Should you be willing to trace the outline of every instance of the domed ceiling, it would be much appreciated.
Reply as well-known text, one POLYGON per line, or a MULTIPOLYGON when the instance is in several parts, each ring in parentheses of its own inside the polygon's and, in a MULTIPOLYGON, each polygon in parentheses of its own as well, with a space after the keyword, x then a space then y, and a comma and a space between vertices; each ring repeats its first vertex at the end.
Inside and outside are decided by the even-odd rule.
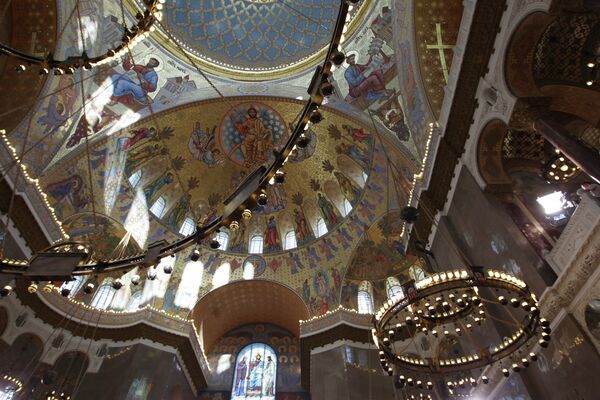
MULTIPOLYGON (((90 149, 88 158, 85 146, 80 146, 45 174, 41 181, 58 216, 64 223, 69 234, 76 239, 97 240, 89 234, 99 231, 93 225, 102 225, 104 256, 114 256, 110 250, 128 244, 133 250, 159 239, 171 239, 180 234, 187 217, 194 223, 221 214, 224 201, 249 174, 262 165, 273 162, 273 151, 282 148, 303 105, 300 101, 281 98, 243 97, 193 103, 171 109, 136 123, 126 129, 95 143, 90 149), (89 185, 88 171, 93 177, 89 185), (110 244, 106 238, 114 236, 110 244)), ((231 233, 229 251, 245 253, 251 236, 259 234, 265 238, 264 253, 282 251, 285 234, 294 230, 299 246, 307 245, 317 238, 317 224, 321 218, 329 231, 338 225, 360 200, 370 172, 375 138, 368 127, 334 110, 324 109, 325 120, 307 131, 310 141, 307 147, 295 150, 286 166, 286 183, 272 185, 267 188, 268 203, 253 210, 253 217, 242 224, 241 230, 231 233)))
POLYGON ((288 4, 284 1, 266 0, 173 0, 166 3, 166 24, 170 33, 191 52, 202 59, 230 68, 256 70, 262 69, 271 70, 294 64, 317 53, 329 43, 339 8, 339 0, 301 0, 288 4))

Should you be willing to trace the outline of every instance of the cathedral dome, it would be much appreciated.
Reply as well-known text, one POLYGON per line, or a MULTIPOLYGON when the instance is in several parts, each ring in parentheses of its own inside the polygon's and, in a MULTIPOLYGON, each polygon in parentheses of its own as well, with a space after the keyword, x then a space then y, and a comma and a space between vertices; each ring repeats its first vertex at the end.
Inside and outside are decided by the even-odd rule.
POLYGON ((174 41, 200 62, 206 69, 237 79, 273 79, 273 71, 278 71, 279 76, 292 74, 299 69, 305 69, 320 61, 329 42, 338 16, 339 0, 301 0, 291 3, 272 0, 173 0, 166 3, 163 22, 165 45, 174 41))

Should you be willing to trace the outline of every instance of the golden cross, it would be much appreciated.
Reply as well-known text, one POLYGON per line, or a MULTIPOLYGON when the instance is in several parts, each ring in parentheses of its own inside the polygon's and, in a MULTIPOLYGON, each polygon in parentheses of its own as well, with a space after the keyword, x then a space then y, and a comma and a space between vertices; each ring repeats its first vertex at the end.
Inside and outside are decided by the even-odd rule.
POLYGON ((32 32, 31 39, 30 54, 36 56, 44 56, 45 54, 45 52, 44 51, 40 52, 36 52, 36 48, 38 43, 37 40, 37 32, 32 32))
POLYGON ((437 43, 432 45, 426 45, 426 49, 431 50, 438 50, 443 74, 446 84, 448 81, 448 67, 447 65, 444 51, 452 49, 454 45, 448 44, 443 44, 442 29, 442 23, 436 23, 436 35, 437 43))

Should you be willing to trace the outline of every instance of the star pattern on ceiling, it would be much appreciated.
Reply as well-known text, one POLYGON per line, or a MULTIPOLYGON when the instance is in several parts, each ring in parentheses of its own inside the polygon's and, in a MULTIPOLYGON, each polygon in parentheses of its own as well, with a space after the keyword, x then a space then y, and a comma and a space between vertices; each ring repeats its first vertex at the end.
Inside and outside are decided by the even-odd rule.
POLYGON ((321 50, 328 42, 335 24, 340 3, 334 0, 262 1, 208 0, 197 1, 187 0, 175 0, 167 3, 166 11, 167 25, 170 32, 189 51, 201 58, 238 69, 272 69, 293 64, 311 56, 321 50))

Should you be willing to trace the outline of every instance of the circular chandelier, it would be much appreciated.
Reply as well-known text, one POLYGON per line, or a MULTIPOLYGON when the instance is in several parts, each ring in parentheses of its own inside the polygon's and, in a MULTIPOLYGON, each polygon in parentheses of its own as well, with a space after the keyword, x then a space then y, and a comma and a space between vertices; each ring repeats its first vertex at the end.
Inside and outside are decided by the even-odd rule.
POLYGON ((437 273, 416 282, 411 281, 402 286, 405 294, 399 293, 384 304, 374 317, 373 339, 379 350, 381 367, 394 379, 396 388, 433 389, 439 381, 451 394, 462 388, 477 386, 478 382, 486 384, 490 381, 484 374, 475 375, 473 371, 498 363, 504 377, 527 367, 538 358, 533 348, 548 346, 551 331, 549 321, 541 317, 537 299, 524 281, 507 272, 477 267, 462 269, 437 273), (488 328, 493 324, 499 334, 494 336, 488 328))

